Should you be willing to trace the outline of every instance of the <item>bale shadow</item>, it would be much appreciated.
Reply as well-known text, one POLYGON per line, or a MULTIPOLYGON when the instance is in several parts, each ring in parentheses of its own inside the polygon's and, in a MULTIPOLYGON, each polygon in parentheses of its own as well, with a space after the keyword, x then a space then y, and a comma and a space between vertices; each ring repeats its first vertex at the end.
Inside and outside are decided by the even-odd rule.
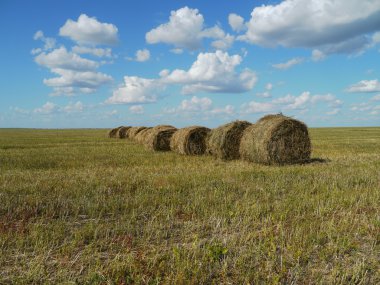
POLYGON ((300 164, 309 164, 324 163, 328 163, 332 161, 330 159, 316 158, 311 158, 307 160, 305 160, 299 163, 300 164))

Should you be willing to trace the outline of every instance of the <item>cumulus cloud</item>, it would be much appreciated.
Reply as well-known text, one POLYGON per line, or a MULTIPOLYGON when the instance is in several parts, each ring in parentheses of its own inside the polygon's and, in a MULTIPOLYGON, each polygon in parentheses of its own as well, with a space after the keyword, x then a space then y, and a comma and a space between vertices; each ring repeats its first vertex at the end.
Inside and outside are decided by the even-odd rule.
POLYGON ((65 47, 61 47, 54 50, 49 53, 44 53, 46 52, 41 53, 35 57, 35 62, 43 66, 53 69, 59 68, 60 69, 65 69, 81 71, 88 70, 95 70, 99 65, 97 62, 83 58, 78 55, 74 53, 68 52, 65 47))
POLYGON ((277 69, 284 70, 291 68, 291 67, 302 63, 305 60, 302 58, 293 58, 288 61, 283 63, 273 64, 272 66, 277 69))
POLYGON ((71 102, 66 106, 62 108, 63 112, 68 113, 79 113, 83 111, 84 110, 84 106, 82 102, 78 101, 75 103, 71 103, 71 102))
POLYGON ((67 95, 73 95, 77 92, 84 93, 90 93, 94 92, 101 86, 112 81, 112 77, 108 75, 99 72, 89 71, 78 71, 55 68, 50 71, 59 75, 58 77, 51 78, 43 80, 44 84, 48 86, 53 87, 54 92, 51 94, 52 96, 67 95))
POLYGON ((197 58, 188 71, 177 69, 170 73, 162 74, 162 82, 169 84, 185 84, 181 91, 185 94, 189 94, 202 91, 217 93, 240 93, 251 90, 254 86, 257 80, 256 74, 252 71, 247 69, 239 73, 234 70, 243 61, 240 55, 230 55, 226 52, 218 51, 214 53, 200 53, 197 58))
POLYGON ((229 14, 228 19, 229 24, 234 31, 239 32, 245 29, 247 27, 244 25, 244 21, 243 17, 240 16, 234 13, 230 13, 232 14, 229 14))
POLYGON ((124 83, 115 90, 110 98, 106 100, 106 103, 111 104, 123 104, 146 103, 151 103, 156 101, 158 96, 157 92, 163 90, 164 86, 158 81, 153 79, 149 79, 132 76, 124 76, 124 83))
POLYGON ((72 51, 77 54, 89 54, 93 55, 97 57, 106 57, 111 58, 112 56, 112 52, 111 48, 100 48, 81 46, 74 46, 73 48, 72 46, 72 51))
POLYGON ((55 113, 59 110, 59 107, 55 104, 51 102, 47 102, 41 107, 37 108, 33 110, 33 113, 38 114, 42 114, 46 115, 50 114, 55 113))
POLYGON ((319 103, 325 103, 328 107, 341 110, 339 108, 343 103, 331 94, 319 95, 313 95, 309 92, 304 92, 298 96, 288 95, 274 99, 268 102, 259 102, 253 101, 243 104, 241 107, 243 113, 264 113, 286 111, 293 110, 297 110, 302 111, 319 103))
POLYGON ((149 60, 150 56, 150 51, 148 49, 144 49, 142 50, 138 50, 136 53, 136 61, 143 62, 149 60))
POLYGON ((60 48, 55 49, 50 52, 42 52, 35 57, 35 62, 40 65, 48 68, 53 73, 59 75, 58 77, 48 78, 43 80, 44 84, 53 88, 53 92, 49 95, 54 96, 59 96, 63 95, 68 96, 72 96, 76 94, 85 94, 94 93, 99 87, 112 81, 112 77, 110 76, 96 71, 100 64, 95 61, 83 58, 76 53, 67 51, 65 47, 61 46, 60 48))
POLYGON ((379 92, 380 90, 380 82, 377 80, 363 80, 359 82, 354 84, 347 88, 347 91, 351 93, 366 93, 379 92))
POLYGON ((374 105, 370 103, 366 102, 361 102, 363 103, 353 104, 351 106, 351 111, 353 111, 357 113, 361 113, 365 112, 365 114, 374 115, 379 115, 380 113, 380 105, 374 105))
POLYGON ((64 25, 60 28, 59 32, 60 36, 68 37, 74 41, 83 44, 115 44, 118 40, 118 29, 115 25, 108 23, 104 23, 100 22, 94 17, 90 17, 85 14, 81 14, 77 20, 68 19, 64 25))
POLYGON ((265 91, 264 92, 260 92, 256 94, 257 97, 266 98, 270 98, 271 96, 271 91, 273 88, 273 84, 271 83, 267 83, 265 87, 265 91))
POLYGON ((303 47, 307 48, 318 49, 326 53, 353 53, 358 52, 366 48, 369 42, 367 35, 379 30, 380 22, 380 0, 364 0, 360 1, 354 0, 285 0, 280 3, 275 5, 264 5, 253 9, 250 20, 247 24, 248 29, 245 35, 239 37, 239 39, 255 44, 266 46, 303 47))
POLYGON ((190 99, 186 99, 182 101, 178 107, 165 110, 165 113, 181 115, 196 114, 200 114, 209 116, 210 115, 231 115, 235 113, 235 108, 231 105, 227 105, 224 107, 213 107, 213 103, 211 99, 207 97, 200 97, 194 96, 190 99))
POLYGON ((56 40, 53 38, 45 37, 44 32, 40 30, 36 32, 33 37, 34 40, 40 40, 44 43, 44 47, 42 48, 36 48, 32 49, 31 53, 34 55, 39 53, 43 51, 48 51, 56 47, 56 40))
POLYGON ((207 110, 211 107, 212 103, 212 101, 210 98, 206 97, 198 98, 197 96, 193 96, 190 100, 183 100, 181 103, 181 104, 178 109, 180 111, 192 112, 203 111, 207 110))
POLYGON ((51 102, 47 102, 43 105, 40 107, 33 110, 34 115, 35 114, 48 115, 62 113, 78 113, 83 112, 84 108, 84 106, 82 102, 78 101, 74 103, 70 102, 69 101, 68 105, 61 107, 51 102))
POLYGON ((129 109, 131 113, 136 114, 143 114, 144 112, 144 107, 141 105, 134 105, 129 108, 129 109))
POLYGON ((213 44, 214 47, 223 48, 227 48, 233 43, 233 37, 225 33, 220 27, 216 26, 209 28, 205 28, 203 15, 199 13, 198 9, 191 9, 186 6, 175 11, 171 11, 169 22, 162 24, 146 33, 146 41, 150 44, 164 43, 173 45, 178 49, 184 49, 194 50, 199 49, 202 45, 202 39, 206 38, 217 39, 213 44))

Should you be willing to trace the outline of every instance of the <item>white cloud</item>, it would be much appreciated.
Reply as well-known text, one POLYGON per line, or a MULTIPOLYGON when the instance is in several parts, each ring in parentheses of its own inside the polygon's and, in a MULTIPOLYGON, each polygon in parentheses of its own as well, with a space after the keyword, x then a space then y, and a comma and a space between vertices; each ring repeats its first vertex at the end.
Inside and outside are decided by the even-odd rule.
POLYGON ((209 113, 213 115, 233 115, 235 112, 235 108, 231 105, 227 105, 223 108, 216 108, 212 109, 209 113))
POLYGON ((259 102, 253 101, 243 104, 241 107, 243 113, 258 113, 279 112, 283 110, 292 110, 305 111, 311 106, 321 103, 326 103, 328 107, 336 109, 342 105, 342 102, 334 96, 330 94, 320 95, 313 95, 309 92, 304 92, 298 96, 288 95, 278 98, 272 100, 268 102, 259 102))
POLYGON ((197 113, 195 114, 212 115, 225 115, 229 116, 235 113, 235 108, 231 105, 227 105, 221 108, 220 107, 214 108, 212 107, 213 103, 211 99, 207 97, 200 97, 194 96, 190 99, 186 99, 182 101, 178 107, 169 109, 165 109, 164 112, 170 114, 185 115, 192 114, 197 113))
POLYGON ((259 102, 251 101, 251 102, 243 104, 241 107, 243 113, 265 113, 272 112, 275 110, 275 106, 273 103, 269 102, 259 102))
POLYGON ((326 54, 321 51, 317 49, 314 49, 312 52, 312 60, 315 61, 315 62, 324 60, 326 58, 326 54))
POLYGON ((220 39, 212 42, 211 45, 216 49, 218 49, 225 50, 230 48, 234 42, 235 38, 234 36, 228 34, 226 35, 220 39))
POLYGON ((142 50, 138 50, 136 53, 136 61, 143 62, 149 60, 150 56, 150 51, 148 49, 144 49, 142 50))
POLYGON ((72 51, 77 54, 90 54, 99 57, 108 57, 108 58, 112 57, 112 52, 111 48, 98 48, 82 46, 74 46, 73 48, 72 46, 72 51))
POLYGON ((77 21, 69 19, 66 22, 60 29, 59 34, 62 36, 68 37, 73 40, 79 43, 92 44, 115 44, 118 40, 118 30, 116 26, 112 24, 99 22, 95 17, 89 17, 85 14, 81 14, 77 21))
POLYGON ((360 1, 354 0, 285 0, 275 5, 264 5, 253 9, 250 20, 247 24, 248 29, 247 33, 239 38, 248 42, 264 46, 304 47, 315 49, 317 48, 325 53, 333 53, 338 52, 355 53, 360 51, 367 47, 369 40, 366 36, 371 33, 379 29, 380 21, 380 0, 364 0, 360 1))
POLYGON ((234 55, 230 56, 227 52, 218 51, 214 53, 200 53, 197 58, 188 71, 177 69, 168 74, 160 74, 162 77, 162 82, 169 84, 185 84, 181 91, 185 94, 189 94, 202 91, 217 93, 239 93, 251 90, 254 86, 257 80, 255 73, 247 69, 238 74, 234 69, 241 63, 242 59, 240 55, 234 55))
POLYGON ((202 38, 208 38, 217 39, 218 41, 214 42, 214 46, 220 47, 222 46, 226 48, 232 45, 233 37, 225 33, 220 27, 216 26, 211 28, 205 29, 203 15, 199 13, 198 9, 191 9, 186 6, 175 11, 172 11, 168 22, 157 27, 146 33, 146 41, 150 44, 164 43, 174 45, 177 49, 181 49, 185 48, 191 50, 199 49, 202 45, 202 38))
POLYGON ((376 95, 371 98, 371 101, 380 101, 380 94, 376 95))
POLYGON ((54 92, 50 95, 54 96, 65 95, 73 95, 77 91, 81 93, 88 93, 93 92, 102 85, 108 83, 112 81, 112 77, 108 75, 99 72, 89 71, 78 71, 62 69, 57 68, 50 70, 60 76, 43 80, 44 84, 51 87, 54 87, 54 92))
POLYGON ((234 31, 239 32, 245 29, 246 27, 244 24, 244 19, 240 16, 234 13, 230 13, 232 14, 229 14, 228 19, 229 24, 234 31))
POLYGON ((183 100, 181 103, 181 104, 178 109, 180 111, 193 112, 204 111, 209 110, 212 104, 212 100, 210 98, 206 97, 198 98, 200 97, 194 96, 189 100, 183 100))
POLYGON ((47 51, 53 49, 56 45, 56 40, 53 38, 45 37, 43 32, 40 30, 36 32, 33 37, 34 40, 40 40, 44 43, 44 47, 42 48, 33 48, 31 52, 33 55, 38 53, 42 51, 47 51))
POLYGON ((132 106, 128 109, 132 112, 130 113, 139 114, 143 114, 144 112, 144 107, 141 105, 134 105, 132 106))
POLYGON ((124 84, 120 86, 114 91, 112 97, 106 100, 106 103, 111 104, 122 104, 145 103, 150 103, 156 101, 158 96, 157 92, 163 90, 164 87, 157 80, 151 79, 147 79, 134 76, 124 76, 124 84))
POLYGON ((302 58, 294 58, 284 63, 273 64, 272 66, 277 69, 284 70, 288 69, 295 65, 302 63, 305 60, 302 58))
POLYGON ((380 82, 377 80, 363 80, 350 86, 347 90, 348 92, 353 93, 367 93, 376 92, 380 91, 380 82))
POLYGON ((182 54, 183 53, 183 49, 179 48, 176 48, 172 49, 169 51, 175 54, 182 54))
POLYGON ((75 102, 77 103, 72 103, 70 102, 67 106, 63 107, 63 111, 66 113, 78 113, 83 111, 84 109, 84 105, 79 101, 75 102))
POLYGON ((99 65, 97 62, 83 58, 78 55, 74 53, 68 52, 65 47, 61 47, 54 50, 49 53, 44 53, 46 52, 41 53, 35 57, 35 62, 43 66, 53 69, 57 68, 64 69, 81 71, 86 70, 95 70, 99 65))
POLYGON ((55 113, 59 111, 59 107, 55 104, 51 102, 46 102, 42 107, 34 109, 33 112, 37 114, 46 114, 44 115, 55 113))
POLYGON ((360 113, 365 112, 365 114, 374 115, 379 115, 380 113, 380 105, 374 105, 367 102, 363 102, 363 103, 356 104, 352 104, 351 110, 357 113, 360 113))
POLYGON ((267 83, 265 87, 265 91, 263 92, 256 93, 256 96, 259 97, 264 98, 268 98, 272 97, 271 92, 270 92, 273 88, 273 84, 271 83, 267 83))

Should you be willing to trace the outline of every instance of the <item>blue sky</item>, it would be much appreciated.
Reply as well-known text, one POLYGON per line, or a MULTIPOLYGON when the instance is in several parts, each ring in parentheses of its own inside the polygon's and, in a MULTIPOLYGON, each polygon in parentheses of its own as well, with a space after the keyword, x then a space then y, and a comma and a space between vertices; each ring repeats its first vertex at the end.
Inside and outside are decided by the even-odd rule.
POLYGON ((171 124, 179 127, 196 124, 212 127, 237 119, 254 121, 266 114, 280 112, 306 122, 310 127, 349 126, 380 126, 380 0, 306 0, 262 1, 225 0, 217 1, 36 1, 0 0, 0 31, 3 36, 0 55, 0 127, 64 128, 111 127, 118 125, 144 125, 171 124))

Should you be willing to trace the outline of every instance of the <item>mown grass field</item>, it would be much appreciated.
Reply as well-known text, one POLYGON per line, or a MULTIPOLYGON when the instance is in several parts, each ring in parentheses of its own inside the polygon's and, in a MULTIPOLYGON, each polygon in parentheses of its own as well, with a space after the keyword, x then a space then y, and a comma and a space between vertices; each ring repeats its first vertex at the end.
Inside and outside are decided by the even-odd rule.
POLYGON ((131 141, 106 138, 106 130, 44 130, 0 129, 0 284, 302 284, 380 284, 380 128, 332 128, 310 130, 313 147, 312 157, 328 160, 309 164, 277 167, 260 165, 239 161, 223 162, 207 156, 199 157, 182 156, 174 153, 154 153, 131 141))

